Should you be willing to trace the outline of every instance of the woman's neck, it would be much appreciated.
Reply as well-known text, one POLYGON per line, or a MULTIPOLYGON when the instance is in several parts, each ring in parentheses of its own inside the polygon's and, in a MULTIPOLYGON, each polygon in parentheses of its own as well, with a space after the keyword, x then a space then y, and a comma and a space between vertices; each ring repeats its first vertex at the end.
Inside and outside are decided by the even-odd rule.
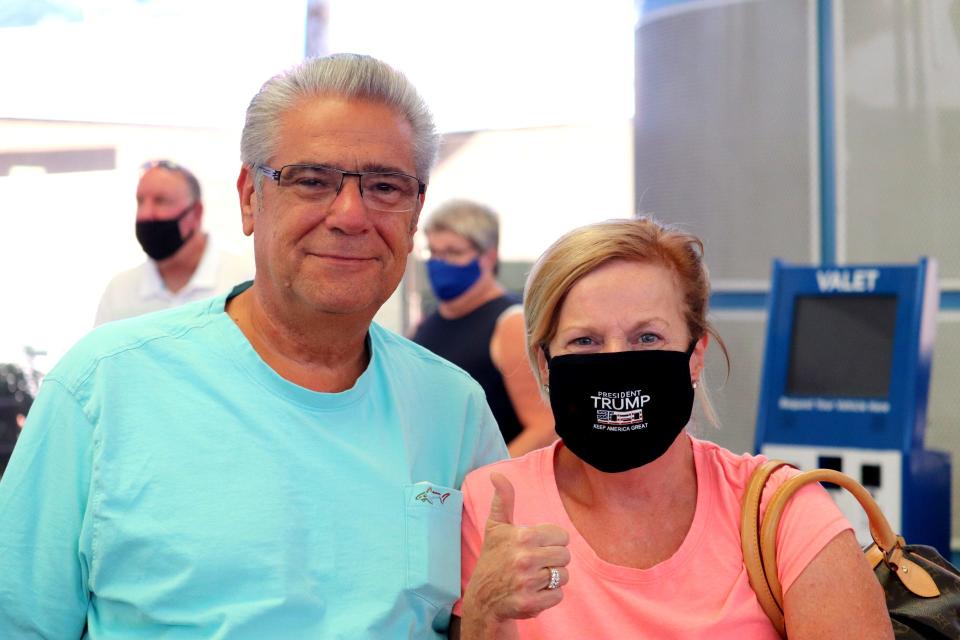
POLYGON ((558 489, 563 496, 585 506, 598 509, 657 510, 658 506, 675 504, 677 499, 696 495, 696 470, 690 437, 683 431, 661 457, 641 467, 620 473, 606 473, 593 468, 561 445, 558 449, 555 466, 558 489))
POLYGON ((591 547, 599 558, 614 565, 639 569, 648 569, 672 557, 683 543, 692 525, 696 512, 698 490, 692 444, 686 433, 681 433, 665 454, 658 459, 638 469, 616 474, 602 473, 590 467, 563 447, 559 447, 555 463, 558 490, 565 510, 580 537, 591 547))

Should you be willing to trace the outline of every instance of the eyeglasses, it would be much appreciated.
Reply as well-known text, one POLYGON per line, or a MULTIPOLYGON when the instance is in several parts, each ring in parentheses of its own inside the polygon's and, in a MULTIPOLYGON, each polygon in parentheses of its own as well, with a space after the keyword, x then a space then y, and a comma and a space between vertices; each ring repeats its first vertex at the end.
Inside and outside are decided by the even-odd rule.
POLYGON ((365 204, 371 209, 386 212, 407 212, 415 209, 420 195, 425 193, 426 184, 413 176, 397 172, 350 172, 321 165, 292 164, 275 169, 260 164, 257 168, 260 172, 277 182, 280 188, 288 188, 298 197, 304 200, 320 204, 327 204, 333 201, 339 193, 346 176, 356 176, 359 181, 359 190, 365 204))

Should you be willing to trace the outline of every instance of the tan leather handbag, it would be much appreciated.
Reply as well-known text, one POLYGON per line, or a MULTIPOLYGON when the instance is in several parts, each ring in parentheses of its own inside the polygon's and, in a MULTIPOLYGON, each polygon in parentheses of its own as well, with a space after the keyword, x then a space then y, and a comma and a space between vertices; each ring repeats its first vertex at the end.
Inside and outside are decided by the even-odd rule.
POLYGON ((761 605, 781 637, 786 637, 783 613, 783 592, 777 575, 776 552, 776 536, 779 519, 788 501, 804 485, 814 482, 831 482, 851 492, 867 513, 874 543, 865 549, 865 555, 884 589, 895 633, 898 638, 960 638, 960 572, 941 557, 935 549, 921 545, 907 545, 902 537, 896 535, 871 495, 855 480, 834 470, 820 469, 802 472, 784 482, 771 497, 761 522, 759 509, 763 488, 771 474, 788 463, 771 459, 758 467, 752 475, 744 496, 741 525, 741 540, 744 561, 750 582, 761 605))

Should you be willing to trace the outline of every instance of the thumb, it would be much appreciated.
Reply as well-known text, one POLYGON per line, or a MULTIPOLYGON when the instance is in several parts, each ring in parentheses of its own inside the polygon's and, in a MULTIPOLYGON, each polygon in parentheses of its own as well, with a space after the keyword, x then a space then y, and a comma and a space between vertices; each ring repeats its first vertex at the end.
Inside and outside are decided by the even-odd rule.
POLYGON ((490 478, 495 490, 488 519, 488 523, 512 524, 513 518, 515 492, 513 486, 507 477, 499 473, 495 472, 491 474, 490 478))

